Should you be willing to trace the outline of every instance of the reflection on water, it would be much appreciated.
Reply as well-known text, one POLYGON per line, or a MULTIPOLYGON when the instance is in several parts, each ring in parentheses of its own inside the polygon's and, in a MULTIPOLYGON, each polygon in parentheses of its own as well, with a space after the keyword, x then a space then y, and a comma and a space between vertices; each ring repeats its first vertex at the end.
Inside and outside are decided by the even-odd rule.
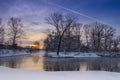
POLYGON ((0 58, 0 64, 1 66, 5 66, 13 68, 25 69, 32 70, 39 70, 43 71, 41 70, 48 71, 83 71, 94 70, 98 70, 109 71, 120 72, 120 59, 118 58, 51 58, 43 57, 45 53, 44 51, 40 51, 42 52, 35 53, 30 55, 24 56, 8 57, 0 58))

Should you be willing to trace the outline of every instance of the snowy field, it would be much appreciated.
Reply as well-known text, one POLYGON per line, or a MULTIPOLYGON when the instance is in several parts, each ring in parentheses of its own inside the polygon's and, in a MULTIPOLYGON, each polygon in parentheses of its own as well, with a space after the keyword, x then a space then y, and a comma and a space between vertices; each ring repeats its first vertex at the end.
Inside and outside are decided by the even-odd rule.
POLYGON ((96 54, 98 53, 83 53, 75 52, 71 52, 67 53, 69 52, 63 53, 60 52, 59 56, 57 56, 56 52, 49 52, 47 55, 47 56, 52 57, 101 57, 96 54))
POLYGON ((59 72, 49 72, 41 71, 43 72, 39 71, 27 71, 14 69, 3 67, 1 65, 0 70, 0 80, 120 80, 120 73, 111 72, 101 71, 80 71, 82 72, 78 71, 79 72, 75 71, 71 72, 70 71, 66 72, 68 71, 61 72, 63 71, 59 72))

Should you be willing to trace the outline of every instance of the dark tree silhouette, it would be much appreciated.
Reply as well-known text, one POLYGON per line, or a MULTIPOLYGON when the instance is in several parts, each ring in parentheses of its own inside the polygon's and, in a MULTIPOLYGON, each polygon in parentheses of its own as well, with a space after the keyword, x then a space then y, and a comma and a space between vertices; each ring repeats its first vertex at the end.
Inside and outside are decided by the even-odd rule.
POLYGON ((104 28, 104 50, 107 51, 107 50, 110 51, 111 49, 112 40, 115 34, 115 29, 112 28, 112 27, 105 25, 104 28))
POLYGON ((64 15, 61 13, 55 13, 51 14, 48 18, 46 18, 47 23, 55 27, 56 29, 56 33, 58 37, 59 41, 58 39, 57 53, 58 57, 59 55, 60 50, 62 39, 63 37, 65 32, 69 29, 71 28, 69 27, 73 27, 75 24, 77 20, 75 16, 70 15, 66 14, 68 15, 64 15))
POLYGON ((0 19, 0 45, 3 45, 4 41, 5 32, 4 27, 2 24, 2 19, 0 19))
POLYGON ((12 42, 12 46, 15 47, 17 46, 17 40, 21 38, 24 34, 23 23, 22 25, 21 19, 12 17, 12 19, 11 17, 9 21, 8 22, 9 30, 9 34, 8 34, 10 38, 10 39, 12 42))

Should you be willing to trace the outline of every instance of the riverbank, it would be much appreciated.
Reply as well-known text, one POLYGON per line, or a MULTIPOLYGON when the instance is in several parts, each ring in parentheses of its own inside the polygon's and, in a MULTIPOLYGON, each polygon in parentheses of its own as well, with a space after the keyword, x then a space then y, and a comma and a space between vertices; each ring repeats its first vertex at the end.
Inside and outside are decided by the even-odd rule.
POLYGON ((28 55, 32 53, 29 52, 24 51, 26 50, 13 50, 5 49, 7 50, 4 49, 2 50, 0 50, 0 57, 4 57, 17 56, 28 55))
POLYGON ((72 58, 85 57, 101 57, 96 53, 90 53, 76 52, 65 52, 67 53, 61 52, 59 53, 59 57, 56 52, 48 52, 47 55, 48 57, 57 58, 57 57, 62 58, 72 58))
POLYGON ((102 53, 98 52, 60 52, 58 57, 57 52, 47 52, 44 50, 30 50, 32 51, 28 50, 17 50, 5 49, 1 49, 0 52, 0 57, 5 57, 16 56, 29 55, 33 53, 33 54, 40 51, 44 51, 46 54, 45 55, 46 57, 57 58, 75 58, 84 57, 82 58, 87 57, 85 58, 89 57, 93 58, 92 57, 94 58, 101 57, 120 57, 120 53, 115 53, 101 52, 102 53))

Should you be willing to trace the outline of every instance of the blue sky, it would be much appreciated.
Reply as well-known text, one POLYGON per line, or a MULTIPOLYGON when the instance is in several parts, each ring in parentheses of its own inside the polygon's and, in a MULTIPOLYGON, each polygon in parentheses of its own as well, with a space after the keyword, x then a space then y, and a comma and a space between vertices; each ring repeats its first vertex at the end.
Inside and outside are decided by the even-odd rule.
MULTIPOLYGON (((120 27, 120 0, 0 0, 0 16, 3 20, 5 23, 11 17, 18 17, 22 19, 23 23, 26 27, 29 33, 29 35, 31 35, 36 34, 33 32, 37 32, 35 33, 40 35, 35 36, 37 41, 37 39, 45 38, 40 34, 44 34, 42 32, 40 33, 40 31, 43 31, 45 29, 50 27, 45 23, 45 22, 44 18, 48 16, 50 13, 58 11, 56 12, 60 12, 69 13, 79 16, 81 24, 82 23, 89 23, 93 22, 97 20, 101 22, 106 23, 112 26, 117 29, 118 34, 119 33, 120 27), (40 36, 39 38, 37 37, 40 36)), ((29 39, 33 39, 32 37, 29 39)))

